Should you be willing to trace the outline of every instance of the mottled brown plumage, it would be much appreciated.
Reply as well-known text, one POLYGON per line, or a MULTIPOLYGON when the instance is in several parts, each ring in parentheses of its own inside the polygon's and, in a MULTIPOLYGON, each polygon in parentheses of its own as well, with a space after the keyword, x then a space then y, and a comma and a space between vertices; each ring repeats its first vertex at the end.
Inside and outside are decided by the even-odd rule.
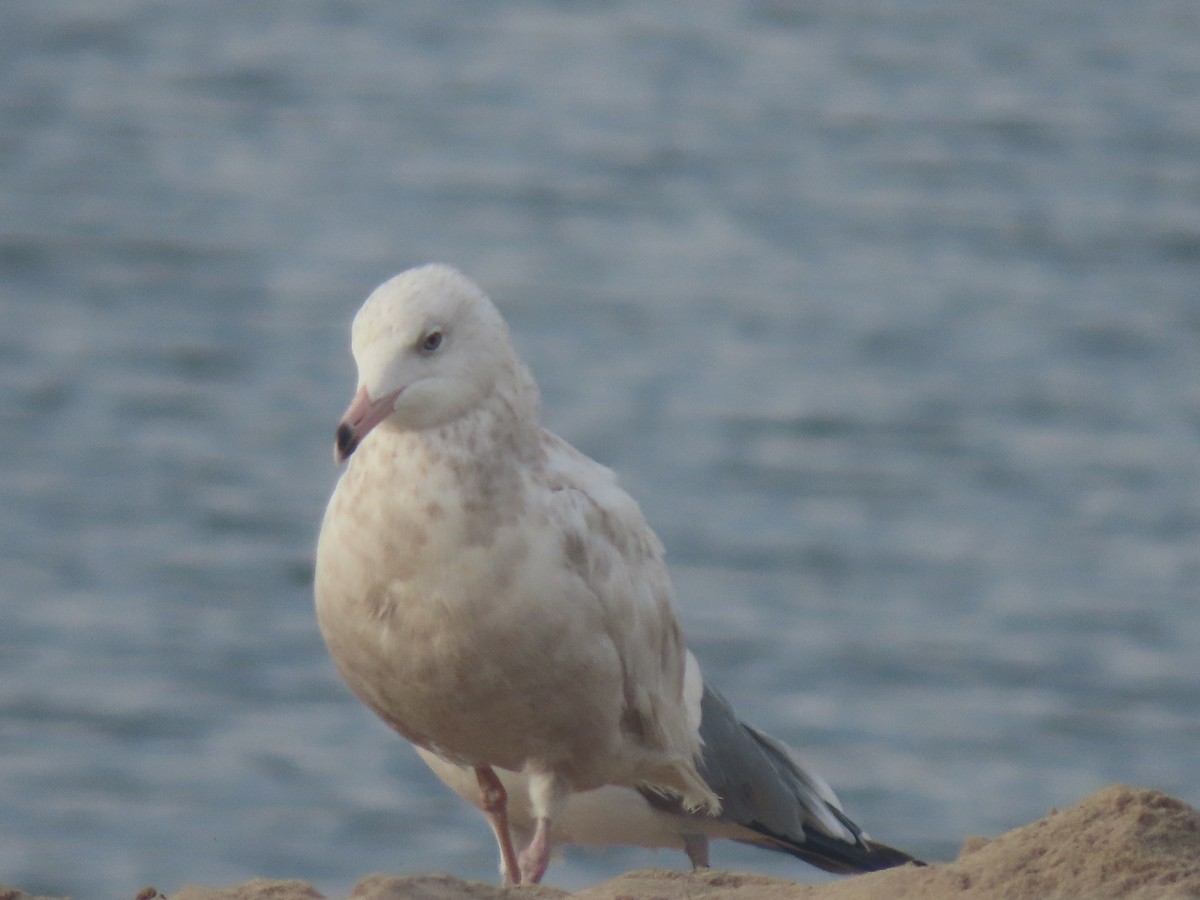
MULTIPOLYGON (((698 774, 698 705, 684 703, 685 651, 660 544, 611 472, 539 427, 537 387, 513 350, 500 314, 476 286, 451 268, 430 266, 403 273, 375 290, 356 317, 351 341, 359 372, 358 392, 337 432, 335 454, 350 461, 328 506, 318 546, 315 586, 319 622, 333 659, 351 689, 402 736, 442 759, 477 771, 499 768, 524 773, 538 828, 511 881, 540 879, 549 855, 549 826, 570 794, 607 785, 648 787, 678 795, 687 807, 718 811, 720 802, 698 774)), ((488 810, 503 852, 507 831, 501 808, 488 810)))

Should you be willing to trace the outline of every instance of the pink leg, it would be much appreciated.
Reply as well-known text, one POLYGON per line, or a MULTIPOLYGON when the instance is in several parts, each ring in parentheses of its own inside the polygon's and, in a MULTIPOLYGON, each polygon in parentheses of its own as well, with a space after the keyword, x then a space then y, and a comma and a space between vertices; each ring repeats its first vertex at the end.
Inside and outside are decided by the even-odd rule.
POLYGON ((530 800, 536 823, 535 832, 529 844, 521 853, 520 860, 523 883, 538 883, 544 875, 550 861, 551 847, 550 827, 552 821, 556 820, 570 791, 570 785, 564 778, 551 772, 534 770, 529 772, 530 800))
POLYGON ((530 844, 520 854, 521 872, 523 883, 530 884, 535 884, 540 882, 548 867, 551 851, 549 835, 550 820, 545 817, 538 817, 536 824, 536 829, 530 844))
POLYGON ((709 868, 709 844, 706 836, 698 834, 687 834, 682 837, 685 851, 692 864, 694 870, 709 868))
POLYGON ((504 881, 506 885, 521 883, 521 871, 513 846, 506 813, 507 794, 501 782, 492 769, 487 766, 479 766, 474 769, 479 786, 483 812, 494 833, 500 851, 504 881))

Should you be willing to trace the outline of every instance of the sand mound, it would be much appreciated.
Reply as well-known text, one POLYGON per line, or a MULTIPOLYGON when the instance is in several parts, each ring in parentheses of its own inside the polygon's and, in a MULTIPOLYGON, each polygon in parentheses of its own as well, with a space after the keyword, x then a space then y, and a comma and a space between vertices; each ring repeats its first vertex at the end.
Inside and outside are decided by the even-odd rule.
MULTIPOLYGON (((550 887, 508 888, 464 881, 445 875, 398 877, 375 874, 360 881, 349 900, 549 900, 571 896, 575 900, 853 900, 1024 900, 1028 898, 1071 898, 1139 900, 1200 899, 1200 813, 1180 801, 1154 791, 1111 786, 1066 809, 993 839, 968 838, 956 861, 919 868, 909 866, 811 886, 760 876, 713 871, 698 874, 660 870, 635 871, 571 895, 550 887)), ((305 882, 258 879, 222 889, 188 886, 171 895, 170 900, 323 900, 323 895, 305 882)), ((19 891, 0 887, 0 900, 34 900, 19 891)), ((137 900, 163 900, 163 895, 150 887, 137 894, 137 900)))

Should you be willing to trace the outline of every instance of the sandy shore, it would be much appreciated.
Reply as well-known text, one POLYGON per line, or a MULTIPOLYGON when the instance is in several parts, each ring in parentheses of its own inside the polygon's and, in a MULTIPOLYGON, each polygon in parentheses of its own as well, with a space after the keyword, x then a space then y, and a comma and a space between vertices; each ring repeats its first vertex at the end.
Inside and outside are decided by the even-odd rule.
MULTIPOLYGON (((1154 791, 1111 786, 1060 812, 1056 811, 994 839, 967 838, 956 860, 920 868, 909 866, 813 886, 748 874, 710 871, 698 874, 664 870, 635 871, 572 894, 548 887, 507 888, 460 880, 447 875, 407 876, 372 875, 360 881, 351 894, 352 900, 546 900, 569 897, 579 900, 874 900, 994 900, 1022 898, 1200 898, 1200 813, 1178 800, 1154 791)), ((185 886, 169 896, 169 900, 326 900, 307 882, 258 879, 226 887, 185 886)), ((16 889, 0 887, 0 900, 36 900, 16 889)), ((136 894, 136 900, 163 900, 167 896, 149 886, 136 894)))

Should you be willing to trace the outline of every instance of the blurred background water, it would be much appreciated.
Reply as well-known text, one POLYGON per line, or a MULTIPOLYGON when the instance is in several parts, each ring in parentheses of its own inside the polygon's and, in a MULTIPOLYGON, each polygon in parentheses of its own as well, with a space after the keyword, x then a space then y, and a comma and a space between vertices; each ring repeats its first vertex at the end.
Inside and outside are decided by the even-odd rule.
MULTIPOLYGON (((1200 368, 1200 8, 1182 0, 994 4, 975 0, 812 2, 443 2, 16 0, 0 10, 0 425, 0 881, 85 899, 262 876, 307 878, 334 894, 373 870, 496 877, 489 829, 340 686, 317 633, 309 587, 316 528, 333 481, 332 430, 353 389, 347 323, 369 289, 398 269, 433 259, 460 265, 498 301, 543 388, 547 425, 620 473, 667 545, 689 638, 708 674, 749 720, 800 748, 873 835, 933 859, 950 859, 967 833, 996 834, 1117 780, 1200 801, 1200 368)), ((684 866, 683 854, 571 851, 548 880, 572 888, 645 864, 684 866)), ((717 849, 716 864, 814 879, 792 859, 733 846, 717 849)))

